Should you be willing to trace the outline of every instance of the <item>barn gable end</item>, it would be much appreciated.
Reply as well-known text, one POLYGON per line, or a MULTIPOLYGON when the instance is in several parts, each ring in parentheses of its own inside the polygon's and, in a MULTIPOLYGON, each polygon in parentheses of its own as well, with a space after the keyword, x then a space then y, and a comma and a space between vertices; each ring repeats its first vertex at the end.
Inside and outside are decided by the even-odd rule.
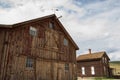
POLYGON ((55 15, 50 15, 44 17, 27 21, 11 25, 0 25, 0 35, 4 37, 1 37, 0 40, 3 40, 0 44, 3 47, 0 47, 0 64, 3 64, 1 65, 0 66, 0 80, 74 80, 76 77, 76 50, 80 49, 78 47, 68 33, 60 22, 55 15))

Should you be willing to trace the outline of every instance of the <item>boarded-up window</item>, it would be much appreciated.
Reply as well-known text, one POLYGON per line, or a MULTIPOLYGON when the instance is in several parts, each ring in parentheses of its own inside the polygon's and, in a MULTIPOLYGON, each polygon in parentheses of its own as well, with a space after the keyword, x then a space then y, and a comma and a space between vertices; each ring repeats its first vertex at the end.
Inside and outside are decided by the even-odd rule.
POLYGON ((91 68, 91 74, 94 75, 95 75, 95 69, 93 65, 91 68))
POLYGON ((65 37, 64 39, 64 45, 67 46, 68 46, 68 41, 65 37))
POLYGON ((27 56, 26 63, 26 67, 32 68, 34 63, 34 60, 28 57, 27 56))
POLYGON ((33 27, 30 27, 29 33, 31 34, 29 35, 36 36, 37 34, 37 29, 33 27))
POLYGON ((65 71, 68 71, 69 69, 69 64, 65 64, 65 71))
POLYGON ((82 75, 85 75, 85 67, 81 67, 82 73, 82 75))

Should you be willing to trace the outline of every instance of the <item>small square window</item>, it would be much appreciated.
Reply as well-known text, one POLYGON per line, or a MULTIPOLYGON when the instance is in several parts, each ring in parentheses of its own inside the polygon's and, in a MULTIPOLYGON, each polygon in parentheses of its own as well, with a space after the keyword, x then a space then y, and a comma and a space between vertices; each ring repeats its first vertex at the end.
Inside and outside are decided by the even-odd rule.
POLYGON ((26 63, 26 67, 32 68, 34 63, 34 60, 28 57, 27 56, 26 63))
POLYGON ((33 27, 30 27, 30 31, 29 29, 30 35, 35 36, 37 35, 37 29, 33 27))
POLYGON ((49 23, 49 28, 53 29, 54 27, 54 23, 52 22, 49 23))
POLYGON ((68 45, 68 41, 65 37, 64 40, 64 45, 68 46, 66 45, 68 45))

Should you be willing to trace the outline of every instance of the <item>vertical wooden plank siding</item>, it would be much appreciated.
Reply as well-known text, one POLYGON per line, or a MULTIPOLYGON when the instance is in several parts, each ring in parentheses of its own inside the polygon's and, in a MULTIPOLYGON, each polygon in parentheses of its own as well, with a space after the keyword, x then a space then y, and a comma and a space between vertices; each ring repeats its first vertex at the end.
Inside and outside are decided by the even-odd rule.
POLYGON ((75 66, 74 66, 76 62, 76 57, 75 52, 76 50, 72 43, 70 41, 65 34, 59 27, 58 23, 54 22, 55 21, 52 19, 48 19, 44 21, 39 21, 34 23, 24 24, 26 25, 21 25, 11 29, 11 30, 0 32, 0 41, 1 39, 0 46, 0 64, 3 64, 1 65, 0 66, 0 80, 74 80, 76 77, 75 66), (33 67, 31 68, 27 68, 26 65, 26 61, 27 57, 29 57, 33 59, 34 61, 33 67), (29 34, 29 30, 31 26, 37 29, 37 34, 36 36, 32 36, 29 34), (55 28, 54 29, 50 29, 48 26, 48 25, 51 20, 55 23, 54 24, 55 28), (66 47, 63 43, 64 38, 66 38, 67 39, 69 43, 66 47), (65 64, 69 64, 69 69, 67 72, 65 69, 65 64), (2 50, 4 46, 4 51, 2 51, 2 50))

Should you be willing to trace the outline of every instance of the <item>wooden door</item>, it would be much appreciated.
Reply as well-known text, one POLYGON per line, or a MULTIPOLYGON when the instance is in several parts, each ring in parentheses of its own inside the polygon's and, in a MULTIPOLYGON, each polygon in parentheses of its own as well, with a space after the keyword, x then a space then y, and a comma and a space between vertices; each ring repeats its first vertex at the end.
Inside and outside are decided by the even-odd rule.
POLYGON ((70 80, 70 76, 69 72, 65 72, 65 80, 70 80))
POLYGON ((62 73, 62 69, 60 68, 59 67, 57 71, 58 75, 57 73, 58 79, 56 80, 62 80, 62 76, 63 78, 62 73))

